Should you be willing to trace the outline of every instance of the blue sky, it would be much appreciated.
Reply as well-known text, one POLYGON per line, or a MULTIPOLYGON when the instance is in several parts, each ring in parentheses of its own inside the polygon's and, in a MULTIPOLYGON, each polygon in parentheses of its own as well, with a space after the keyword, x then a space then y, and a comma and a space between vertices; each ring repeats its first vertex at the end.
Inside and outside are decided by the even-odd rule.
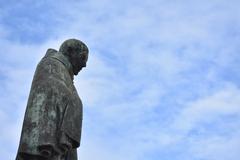
POLYGON ((240 154, 240 40, 240 1, 234 0, 180 0, 150 0, 146 1, 128 0, 117 1, 109 0, 85 0, 33 1, 27 0, 17 1, 0 1, 0 65, 0 104, 0 151, 1 159, 8 160, 14 159, 17 150, 25 108, 35 67, 48 48, 58 49, 61 43, 68 38, 78 38, 85 42, 90 50, 88 66, 75 79, 75 83, 84 106, 83 131, 81 146, 78 151, 79 159, 86 160, 94 159, 103 160, 224 160, 239 160, 240 154))

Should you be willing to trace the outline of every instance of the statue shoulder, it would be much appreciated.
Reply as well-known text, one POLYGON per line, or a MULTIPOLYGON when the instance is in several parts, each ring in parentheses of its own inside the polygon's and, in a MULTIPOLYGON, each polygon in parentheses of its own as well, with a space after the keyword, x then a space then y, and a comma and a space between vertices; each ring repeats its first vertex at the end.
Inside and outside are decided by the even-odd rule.
POLYGON ((49 48, 46 53, 45 56, 45 57, 52 56, 58 52, 57 50, 50 48, 49 48))

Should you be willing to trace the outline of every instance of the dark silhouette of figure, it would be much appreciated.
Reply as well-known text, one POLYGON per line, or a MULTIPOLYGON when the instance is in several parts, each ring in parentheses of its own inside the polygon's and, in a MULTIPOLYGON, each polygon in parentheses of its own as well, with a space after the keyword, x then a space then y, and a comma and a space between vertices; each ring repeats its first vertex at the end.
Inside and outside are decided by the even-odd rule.
POLYGON ((85 68, 88 58, 88 48, 84 43, 76 39, 69 39, 62 44, 59 50, 49 49, 38 65, 33 79, 29 97, 25 114, 19 146, 16 160, 77 160, 77 149, 80 145, 82 122, 82 103, 79 97, 73 82, 74 75, 77 75, 84 66, 85 68))

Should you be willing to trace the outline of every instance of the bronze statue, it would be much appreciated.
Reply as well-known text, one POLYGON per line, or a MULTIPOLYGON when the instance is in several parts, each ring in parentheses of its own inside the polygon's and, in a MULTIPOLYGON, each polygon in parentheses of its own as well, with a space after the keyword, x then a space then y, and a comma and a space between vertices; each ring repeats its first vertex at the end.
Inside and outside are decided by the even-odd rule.
POLYGON ((16 160, 77 160, 77 149, 80 144, 82 121, 82 103, 73 84, 73 76, 78 74, 83 67, 86 67, 86 63, 88 59, 88 48, 84 43, 76 39, 69 39, 62 44, 59 50, 49 49, 38 65, 33 80, 25 114, 19 146, 16 160))

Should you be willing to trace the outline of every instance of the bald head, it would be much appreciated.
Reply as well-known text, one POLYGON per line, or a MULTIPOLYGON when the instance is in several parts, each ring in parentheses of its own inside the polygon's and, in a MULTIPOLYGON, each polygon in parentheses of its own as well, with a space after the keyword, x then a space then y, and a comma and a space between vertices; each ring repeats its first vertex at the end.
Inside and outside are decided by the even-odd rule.
POLYGON ((64 55, 68 55, 72 53, 73 52, 78 52, 80 54, 83 52, 87 52, 88 54, 88 49, 86 45, 81 41, 76 39, 69 39, 65 41, 61 44, 59 51, 60 52, 64 54, 64 55))

